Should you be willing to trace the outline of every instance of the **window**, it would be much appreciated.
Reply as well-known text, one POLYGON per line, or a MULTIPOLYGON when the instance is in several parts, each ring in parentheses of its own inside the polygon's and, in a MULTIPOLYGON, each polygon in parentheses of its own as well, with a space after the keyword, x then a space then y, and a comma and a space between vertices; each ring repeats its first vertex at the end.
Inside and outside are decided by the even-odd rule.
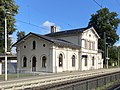
POLYGON ((31 49, 36 49, 36 41, 33 41, 33 48, 31 49))
POLYGON ((74 68, 75 64, 75 55, 73 55, 72 58, 72 65, 74 68))
POLYGON ((89 37, 91 37, 91 34, 89 34, 89 37))
POLYGON ((91 41, 89 41, 89 49, 91 49, 91 41))
POLYGON ((23 48, 26 48, 26 45, 24 45, 23 48))
POLYGON ((86 63, 84 63, 86 67, 87 65, 87 57, 84 58, 85 62, 86 63))
POLYGON ((85 48, 87 48, 87 40, 85 40, 85 48))
POLYGON ((43 47, 45 47, 45 44, 43 44, 43 47))
POLYGON ((62 67, 63 65, 63 55, 61 53, 59 56, 59 67, 62 67))
POLYGON ((23 57, 23 67, 27 67, 27 58, 25 57, 23 57))
POLYGON ((92 57, 92 66, 94 66, 94 57, 92 57))
POLYGON ((93 48, 95 51, 95 42, 93 42, 93 48))
POLYGON ((46 57, 44 55, 42 58, 42 67, 45 68, 46 68, 46 57))
POLYGON ((88 41, 84 40, 85 44, 85 48, 87 48, 87 42, 88 41))

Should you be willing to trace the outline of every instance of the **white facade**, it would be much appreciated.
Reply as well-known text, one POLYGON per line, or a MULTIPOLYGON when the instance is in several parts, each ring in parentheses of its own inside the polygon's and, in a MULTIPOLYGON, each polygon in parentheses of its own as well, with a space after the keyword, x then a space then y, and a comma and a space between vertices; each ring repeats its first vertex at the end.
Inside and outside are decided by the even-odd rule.
POLYGON ((27 35, 23 39, 19 41, 15 44, 17 47, 18 66, 18 70, 22 72, 42 71, 45 72, 58 72, 69 71, 82 70, 86 70, 103 68, 103 63, 102 54, 100 53, 98 53, 98 41, 99 37, 94 28, 90 28, 85 30, 81 33, 75 33, 77 34, 72 33, 69 35, 63 35, 65 34, 50 37, 50 38, 47 36, 40 36, 36 34, 31 33, 27 35), (56 39, 60 39, 64 40, 59 42, 57 40, 56 39), (55 39, 54 39, 52 38, 57 38, 55 39))

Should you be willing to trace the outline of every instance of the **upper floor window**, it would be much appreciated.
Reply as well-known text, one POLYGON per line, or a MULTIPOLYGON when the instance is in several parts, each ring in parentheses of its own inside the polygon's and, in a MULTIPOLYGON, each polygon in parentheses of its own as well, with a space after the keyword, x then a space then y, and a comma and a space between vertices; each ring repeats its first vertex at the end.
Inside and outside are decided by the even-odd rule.
POLYGON ((91 41, 89 41, 89 49, 91 49, 91 41))
POLYGON ((75 55, 73 55, 72 58, 72 65, 74 68, 75 64, 75 55))
POLYGON ((24 45, 23 48, 26 48, 26 45, 24 45))
POLYGON ((23 57, 23 65, 21 66, 26 67, 27 67, 27 58, 25 57, 23 57))
POLYGON ((32 41, 34 42, 32 43, 33 45, 32 44, 32 49, 36 49, 36 41, 32 41))
POLYGON ((87 48, 87 40, 85 40, 85 48, 87 48))
POLYGON ((43 48, 44 47, 47 45, 43 44, 43 48))
POLYGON ((59 56, 59 67, 62 67, 63 65, 63 55, 61 53, 59 56))
POLYGON ((45 68, 46 68, 46 56, 43 56, 42 59, 42 67, 45 68))

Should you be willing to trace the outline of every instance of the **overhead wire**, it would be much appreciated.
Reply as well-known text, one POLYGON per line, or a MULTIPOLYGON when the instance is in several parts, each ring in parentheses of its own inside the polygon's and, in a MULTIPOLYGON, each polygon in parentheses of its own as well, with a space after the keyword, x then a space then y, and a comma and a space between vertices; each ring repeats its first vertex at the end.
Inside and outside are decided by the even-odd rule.
POLYGON ((46 31, 46 28, 38 26, 29 22, 21 21, 23 20, 15 19, 18 21, 22 23, 30 25, 38 28, 45 29, 46 31))
POLYGON ((102 4, 101 6, 96 0, 92 0, 101 8, 102 8, 102 4))

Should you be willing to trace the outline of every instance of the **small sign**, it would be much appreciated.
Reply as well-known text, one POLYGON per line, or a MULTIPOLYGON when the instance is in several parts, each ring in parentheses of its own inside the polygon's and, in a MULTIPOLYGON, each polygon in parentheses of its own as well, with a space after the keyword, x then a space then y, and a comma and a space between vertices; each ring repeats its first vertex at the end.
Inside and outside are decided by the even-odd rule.
POLYGON ((107 60, 111 59, 107 57, 106 57, 107 60))

